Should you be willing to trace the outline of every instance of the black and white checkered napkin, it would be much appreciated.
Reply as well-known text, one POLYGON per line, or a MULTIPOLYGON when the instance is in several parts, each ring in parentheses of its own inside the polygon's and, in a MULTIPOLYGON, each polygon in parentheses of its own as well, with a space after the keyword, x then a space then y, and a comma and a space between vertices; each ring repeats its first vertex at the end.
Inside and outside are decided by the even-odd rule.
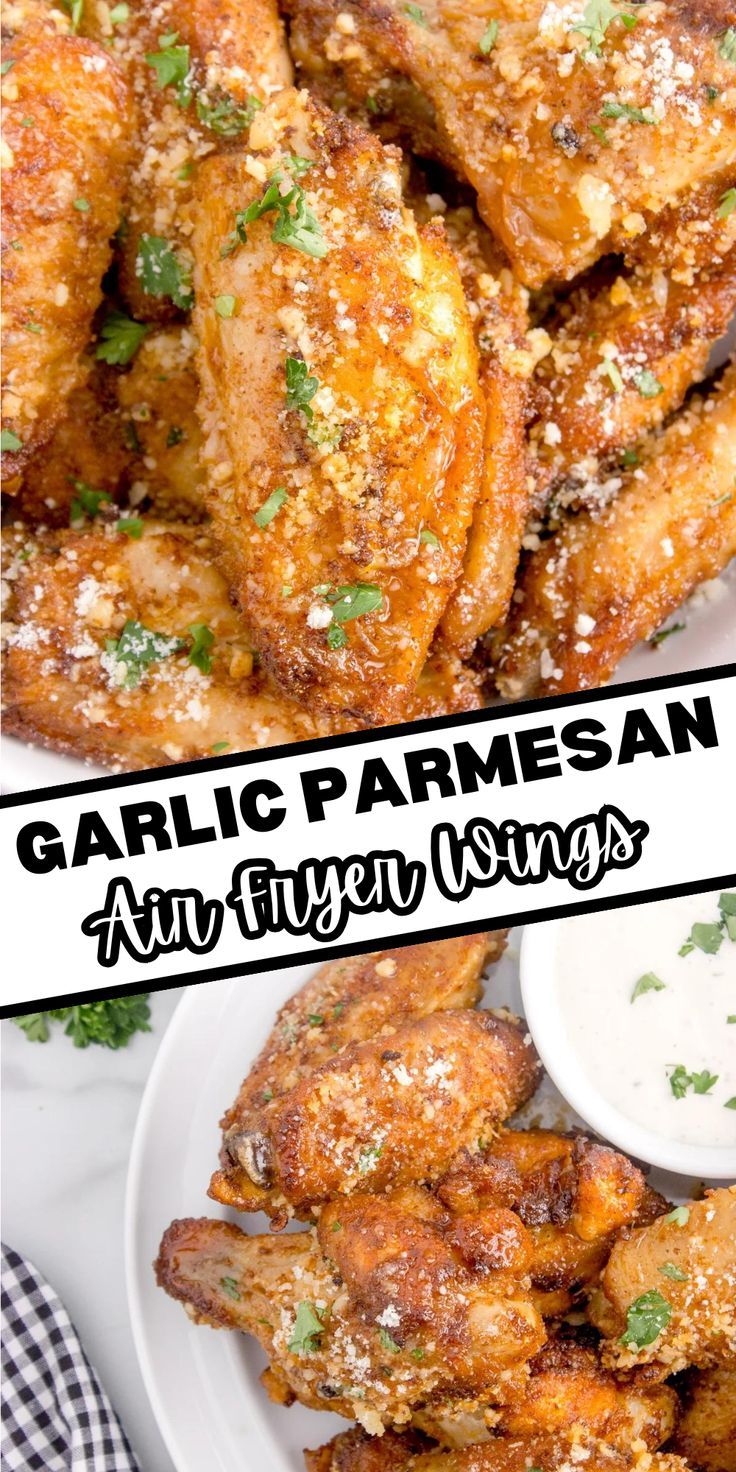
POLYGON ((62 1302, 34 1267, 9 1247, 2 1248, 2 1395, 3 1405, 2 1466, 9 1472, 139 1472, 138 1463, 111 1404, 85 1354, 62 1302))

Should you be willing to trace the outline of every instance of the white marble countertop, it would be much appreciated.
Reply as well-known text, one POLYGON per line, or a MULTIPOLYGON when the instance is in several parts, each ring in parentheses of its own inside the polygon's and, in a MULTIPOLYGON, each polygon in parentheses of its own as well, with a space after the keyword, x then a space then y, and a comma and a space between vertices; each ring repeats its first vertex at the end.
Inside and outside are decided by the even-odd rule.
POLYGON ((128 1159, 141 1095, 164 1031, 181 993, 175 989, 151 997, 153 1033, 134 1035, 128 1047, 115 1052, 96 1046, 76 1050, 57 1023, 47 1044, 28 1043, 23 1032, 10 1022, 2 1022, 2 1239, 30 1259, 59 1293, 138 1454, 143 1472, 175 1472, 151 1411, 134 1348, 127 1307, 124 1269, 123 1212, 128 1159))

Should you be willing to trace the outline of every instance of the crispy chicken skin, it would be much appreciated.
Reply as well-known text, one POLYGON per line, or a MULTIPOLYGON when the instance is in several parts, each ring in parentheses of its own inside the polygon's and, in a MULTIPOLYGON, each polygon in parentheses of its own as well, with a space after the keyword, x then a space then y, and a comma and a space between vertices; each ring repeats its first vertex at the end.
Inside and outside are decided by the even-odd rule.
POLYGON ((227 1192, 227 1203, 281 1217, 284 1211, 303 1217, 328 1200, 363 1191, 381 1191, 415 1181, 436 1181, 460 1148, 475 1148, 532 1095, 539 1080, 538 1058, 520 1023, 505 1016, 465 1010, 446 1010, 400 1020, 369 1040, 346 1044, 338 1054, 302 1077, 285 1095, 263 1103, 256 1128, 228 1130, 222 1158, 241 1169, 234 1183, 240 1197, 227 1192))
POLYGON ((505 697, 518 698, 590 688, 609 680, 622 656, 640 639, 649 637, 699 583, 720 573, 736 550, 736 497, 733 492, 736 469, 736 366, 729 367, 716 390, 696 400, 640 450, 641 466, 622 475, 620 493, 597 509, 569 516, 554 537, 543 541, 525 564, 508 626, 491 642, 497 688, 505 697))
POLYGON ((2 81, 4 193, 2 248, 3 319, 2 413, 4 427, 21 445, 2 454, 5 491, 17 490, 19 474, 34 449, 49 439, 73 390, 82 384, 89 367, 82 355, 90 335, 93 315, 102 297, 101 280, 111 258, 110 240, 119 223, 128 164, 131 115, 127 84, 115 61, 96 44, 70 34, 67 20, 59 13, 24 0, 8 8, 7 21, 12 29, 4 53, 12 68, 2 81))
POLYGON ((329 708, 373 721, 396 718, 403 693, 414 687, 435 629, 461 570, 466 538, 480 484, 484 407, 478 384, 477 357, 459 275, 440 224, 419 229, 402 205, 398 154, 304 94, 288 90, 255 117, 247 153, 211 159, 200 172, 195 236, 195 325, 201 341, 202 414, 210 485, 209 505, 229 574, 269 669, 312 709, 329 708), (319 225, 309 235, 310 255, 271 235, 284 229, 272 211, 233 235, 238 212, 261 200, 275 171, 283 175, 281 190, 298 186, 319 225), (331 603, 340 588, 349 596, 357 583, 380 589, 381 603, 344 622, 331 621, 331 603), (215 302, 233 297, 233 316, 218 316, 215 302), (271 519, 260 526, 254 516, 265 506, 271 519), (304 386, 288 392, 288 373, 304 386))
POLYGON ((501 1205, 517 1212, 531 1234, 533 1254, 530 1270, 536 1304, 547 1317, 566 1313, 584 1289, 594 1282, 608 1257, 617 1232, 626 1225, 650 1221, 667 1207, 665 1201, 648 1187, 641 1172, 623 1154, 583 1136, 564 1136, 545 1130, 508 1131, 484 1154, 461 1155, 438 1184, 438 1196, 455 1212, 477 1211, 488 1205, 501 1205))
POLYGON ((736 1368, 717 1368, 692 1372, 688 1377, 684 1391, 684 1406, 671 1447, 703 1472, 736 1472, 736 1368))
POLYGON ((313 716, 277 690, 254 661, 251 643, 240 614, 233 607, 206 533, 193 527, 149 524, 139 539, 114 531, 115 519, 108 529, 26 535, 19 529, 4 532, 10 598, 4 660, 4 732, 126 770, 212 755, 213 748, 235 751, 334 734, 340 723, 313 716), (127 621, 136 621, 155 633, 186 640, 184 648, 148 665, 134 688, 125 688, 126 669, 109 656, 108 641, 118 640, 127 621), (189 625, 202 623, 214 634, 209 674, 189 663, 189 625))
MULTIPOLYGON (((159 1283, 199 1321, 255 1333, 271 1359, 269 1390, 283 1400, 290 1395, 315 1408, 327 1408, 357 1419, 375 1435, 386 1425, 407 1423, 414 1405, 452 1397, 475 1398, 499 1392, 524 1373, 524 1364, 544 1340, 544 1329, 530 1301, 517 1262, 523 1260, 523 1226, 509 1213, 500 1213, 494 1244, 499 1261, 494 1268, 471 1266, 452 1234, 452 1222, 428 1193, 415 1188, 386 1197, 357 1197, 326 1208, 321 1220, 319 1243, 314 1232, 250 1238, 230 1223, 205 1220, 174 1222, 163 1236, 155 1269, 159 1283)), ((490 1232, 486 1252, 493 1254, 490 1232)))
POLYGON ((327 962, 284 1004, 262 1050, 242 1084, 237 1097, 220 1122, 224 1132, 223 1169, 214 1175, 209 1194, 224 1204, 238 1206, 241 1195, 252 1196, 253 1182, 228 1156, 227 1146, 236 1136, 260 1131, 264 1107, 282 1099, 302 1080, 347 1045, 378 1036, 405 1015, 420 1016, 451 1008, 473 1007, 480 997, 480 978, 485 964, 499 958, 506 944, 506 932, 499 931, 398 948, 327 962))
POLYGON ((634 27, 613 20, 597 40, 578 31, 584 9, 532 0, 457 5, 454 0, 428 0, 417 16, 395 0, 288 0, 293 58, 315 85, 338 104, 345 98, 370 106, 376 118, 387 116, 408 131, 419 154, 435 154, 476 188, 480 213, 501 240, 522 280, 535 287, 554 277, 568 279, 606 252, 643 233, 662 208, 723 169, 733 157, 736 121, 731 65, 718 43, 736 17, 731 0, 707 0, 696 7, 688 0, 637 9, 634 27), (480 46, 489 22, 496 22, 495 38, 480 46))
POLYGON ((604 1440, 586 1438, 573 1440, 568 1436, 498 1437, 479 1445, 451 1451, 438 1448, 423 1452, 410 1437, 395 1434, 376 1440, 357 1430, 336 1436, 332 1442, 314 1451, 305 1452, 306 1472, 535 1472, 575 1472, 582 1465, 586 1472, 689 1472, 688 1464, 678 1456, 659 1452, 650 1453, 643 1443, 634 1443, 632 1448, 613 1446, 604 1440))
POLYGON ((533 381, 531 443, 536 456, 538 495, 561 480, 562 503, 583 503, 599 494, 600 461, 612 460, 611 476, 626 462, 625 449, 656 427, 681 404, 692 383, 703 377, 713 344, 723 336, 736 309, 736 247, 721 264, 703 271, 693 284, 670 283, 661 269, 650 275, 598 269, 576 289, 545 325, 553 341, 553 352, 540 361, 533 381))
POLYGON ((141 276, 139 258, 142 234, 165 239, 170 245, 185 276, 191 272, 191 196, 200 163, 212 150, 236 146, 258 104, 291 81, 291 66, 274 0, 158 0, 154 3, 132 7, 125 25, 112 26, 105 6, 87 6, 83 25, 104 42, 129 76, 136 99, 138 116, 133 164, 125 211, 126 227, 119 244, 121 290, 134 316, 146 321, 175 318, 179 308, 168 295, 152 295, 141 276), (145 58, 162 53, 161 39, 174 35, 177 48, 188 47, 189 69, 182 89, 176 79, 161 87, 158 70, 145 58))
POLYGON ((647 1364, 666 1377, 690 1365, 702 1368, 718 1365, 733 1368, 736 1364, 736 1263, 733 1245, 736 1235, 736 1186, 706 1192, 704 1200, 689 1203, 687 1220, 682 1223, 672 1214, 623 1234, 614 1246, 590 1306, 590 1319, 607 1336, 602 1355, 608 1364, 624 1368, 647 1364), (665 1298, 671 1309, 669 1320, 650 1344, 640 1347, 620 1342, 627 1328, 628 1309, 644 1294, 656 1291, 665 1298), (682 1281, 661 1274, 662 1263, 670 1263, 687 1275, 682 1281))

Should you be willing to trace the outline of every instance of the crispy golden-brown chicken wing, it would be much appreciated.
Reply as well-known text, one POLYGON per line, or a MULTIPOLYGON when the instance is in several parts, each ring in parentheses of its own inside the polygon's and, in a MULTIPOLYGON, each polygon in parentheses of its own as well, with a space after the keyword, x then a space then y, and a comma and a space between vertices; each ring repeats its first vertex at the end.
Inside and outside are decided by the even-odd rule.
POLYGON ((292 55, 313 82, 339 104, 345 97, 368 105, 376 118, 387 116, 409 131, 418 153, 434 153, 476 187, 481 214, 501 240, 522 279, 534 287, 553 277, 570 278, 606 251, 642 234, 664 206, 718 173, 733 159, 736 115, 728 29, 736 19, 731 0, 707 0, 696 8, 687 0, 620 11, 551 1, 479 0, 460 5, 454 0, 429 0, 421 6, 406 6, 399 0, 290 0, 292 55))
POLYGON ((49 439, 73 390, 82 384, 90 366, 82 356, 91 332, 92 318, 102 294, 101 279, 111 257, 110 240, 119 222, 129 154, 131 115, 127 84, 115 61, 94 43, 70 34, 68 22, 59 12, 23 0, 8 9, 7 20, 12 32, 5 53, 11 68, 2 80, 4 201, 2 258, 3 306, 3 357, 2 416, 9 448, 2 454, 6 491, 18 489, 18 474, 33 451, 49 439))
POLYGON ((689 1463, 705 1472, 736 1472, 736 1368, 717 1368, 701 1371, 696 1371, 688 1376, 684 1390, 684 1408, 672 1443, 673 1449, 686 1458, 689 1463))
MULTIPOLYGON (((263 1108, 284 1097, 295 1085, 337 1054, 345 1045, 378 1036, 386 1026, 409 1014, 417 1017, 441 1010, 473 1006, 479 999, 481 974, 486 963, 498 959, 505 946, 507 932, 501 931, 402 947, 325 963, 280 1010, 271 1033, 221 1123, 226 1136, 260 1129, 263 1108)), ((209 1193, 224 1204, 236 1204, 239 1191, 252 1189, 252 1183, 226 1156, 223 1170, 215 1175, 209 1193)))
POLYGON ((736 1362, 736 1186, 708 1191, 702 1201, 692 1202, 645 1226, 625 1233, 614 1246, 589 1310, 593 1321, 608 1338, 602 1352, 607 1363, 625 1368, 645 1363, 666 1376, 692 1365, 702 1368, 717 1365, 733 1368, 736 1362))
POLYGON ((564 1136, 545 1130, 508 1131, 486 1153, 459 1157, 438 1185, 438 1195, 455 1213, 476 1212, 488 1205, 501 1205, 517 1212, 530 1232, 533 1245, 531 1273, 535 1301, 543 1314, 556 1317, 568 1311, 583 1288, 590 1287, 608 1258, 616 1233, 625 1225, 649 1221, 666 1208, 666 1202, 648 1187, 642 1174, 623 1154, 582 1136, 564 1136))
POLYGON ((303 94, 289 91, 256 115, 247 152, 213 159, 202 167, 198 188, 199 211, 195 237, 196 326, 201 340, 202 407, 210 485, 209 505, 229 573, 268 668, 312 708, 331 708, 374 721, 396 718, 403 693, 414 687, 434 631, 458 577, 480 479, 484 408, 478 385, 476 350, 456 266, 439 225, 419 230, 402 206, 398 155, 303 94))
POLYGON ((643 1442, 634 1442, 631 1447, 612 1446, 605 1440, 571 1438, 567 1435, 526 1437, 496 1437, 480 1445, 451 1451, 440 1448, 424 1452, 412 1436, 393 1434, 377 1440, 360 1431, 352 1431, 338 1436, 326 1446, 305 1453, 307 1472, 576 1472, 581 1465, 588 1472, 689 1472, 688 1464, 678 1456, 648 1450, 643 1442))
POLYGON ((304 1232, 273 1237, 247 1237, 229 1222, 175 1221, 163 1236, 156 1267, 158 1282, 198 1320, 255 1333, 272 1361, 268 1389, 282 1400, 295 1396, 308 1405, 356 1418, 374 1434, 390 1423, 407 1423, 415 1405, 454 1396, 472 1400, 508 1389, 543 1340, 544 1331, 523 1283, 524 1229, 512 1213, 497 1213, 496 1231, 486 1238, 486 1262, 480 1270, 453 1234, 451 1219, 428 1193, 416 1188, 387 1197, 357 1197, 325 1208, 318 1234, 304 1232))
POLYGON ((613 270, 608 266, 591 274, 555 312, 546 325, 554 343, 553 351, 540 362, 533 381, 531 442, 536 455, 537 498, 553 484, 561 482, 561 503, 583 503, 600 495, 601 461, 611 461, 609 484, 621 466, 638 463, 629 447, 679 407, 689 387, 704 374, 712 346, 724 334, 736 310, 736 251, 734 247, 721 264, 705 268, 693 284, 677 285, 660 268, 651 275, 613 270))
POLYGON ((144 321, 168 319, 191 305, 191 200, 193 184, 201 160, 214 150, 237 145, 259 105, 291 80, 291 66, 274 0, 157 0, 156 5, 131 6, 128 19, 111 23, 108 6, 88 6, 81 24, 107 46, 129 75, 135 93, 138 115, 133 165, 125 212, 125 227, 119 239, 121 287, 134 316, 144 321))
POLYGON ((330 1199, 363 1191, 375 1192, 416 1181, 437 1180, 460 1148, 474 1149, 534 1093, 540 1072, 537 1056, 520 1023, 495 1014, 460 1010, 443 1010, 386 1024, 378 1037, 348 1044, 335 1056, 300 1078, 288 1092, 262 1103, 258 1119, 247 1129, 236 1124, 226 1131, 223 1154, 228 1170, 214 1179, 214 1195, 244 1210, 264 1210, 280 1219, 285 1211, 302 1217, 330 1199))
POLYGON ((544 540, 525 565, 508 627, 492 643, 496 683, 502 694, 512 698, 590 688, 609 680, 622 656, 641 638, 647 638, 701 581, 718 574, 736 551, 736 366, 731 366, 715 391, 695 400, 671 424, 640 447, 641 465, 622 474, 619 493, 596 509, 569 516, 554 537, 544 540))

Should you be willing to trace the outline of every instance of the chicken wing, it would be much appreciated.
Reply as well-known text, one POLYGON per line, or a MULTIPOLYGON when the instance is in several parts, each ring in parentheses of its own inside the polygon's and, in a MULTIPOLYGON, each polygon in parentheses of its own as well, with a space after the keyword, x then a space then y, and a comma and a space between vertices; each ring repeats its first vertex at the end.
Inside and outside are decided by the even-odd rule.
POLYGON ((251 129, 248 153, 211 159, 200 172, 194 249, 203 416, 210 484, 209 505, 231 579, 268 668, 311 707, 348 712, 370 721, 395 719, 404 693, 414 687, 435 629, 458 577, 480 480, 484 408, 478 384, 476 351, 457 269, 439 225, 419 230, 402 206, 398 154, 303 94, 288 91, 258 113, 251 129))
POLYGON ((213 1177, 209 1195, 225 1204, 238 1205, 238 1194, 252 1191, 252 1181, 227 1156, 228 1136, 259 1131, 264 1107, 282 1099, 297 1084, 335 1056, 345 1045, 377 1037, 387 1026, 410 1014, 417 1017, 441 1010, 474 1006, 480 997, 480 978, 485 965, 501 956, 507 939, 505 930, 376 952, 325 963, 280 1010, 268 1039, 241 1086, 237 1097, 220 1122, 225 1133, 222 1170, 213 1177))
POLYGON ((242 1210, 263 1210, 281 1220, 285 1211, 303 1218, 327 1200, 361 1191, 375 1192, 416 1181, 436 1181, 458 1150, 491 1138, 497 1127, 529 1098, 539 1082, 540 1066, 534 1049, 520 1024, 499 1015, 463 1010, 444 1010, 385 1024, 380 1036, 345 1045, 339 1053, 300 1078, 287 1093, 262 1102, 259 1114, 248 1129, 235 1125, 226 1131, 223 1150, 226 1172, 215 1177, 211 1194, 242 1210))
POLYGON ((684 1393, 684 1408, 672 1443, 673 1449, 704 1472, 736 1472, 736 1368, 714 1368, 707 1370, 694 1372, 688 1377, 684 1393))
POLYGON ((309 79, 337 104, 354 99, 408 131, 419 154, 438 156, 477 189, 480 213, 501 240, 517 272, 528 285, 538 286, 553 277, 569 279, 605 252, 643 234, 663 207, 717 174, 733 160, 736 114, 729 39, 736 14, 729 0, 709 0, 695 8, 689 0, 620 11, 537 0, 475 0, 471 5, 439 0, 409 7, 395 0, 288 0, 292 54, 309 79))
POLYGON ((504 1206, 517 1212, 529 1231, 534 1248, 530 1270, 534 1301, 545 1316, 561 1316, 569 1310, 581 1292, 594 1282, 607 1259, 617 1232, 624 1226, 652 1221, 668 1204, 647 1186, 643 1174, 623 1155, 583 1136, 564 1136, 545 1130, 508 1131, 485 1153, 460 1157, 438 1184, 438 1196, 455 1213, 477 1212, 487 1205, 504 1206))
POLYGON ((498 1213, 495 1236, 489 1231, 486 1246, 488 1265, 478 1272, 453 1238, 450 1219, 427 1192, 416 1189, 390 1197, 358 1197, 328 1206, 321 1217, 318 1240, 314 1232, 250 1238, 229 1222, 175 1221, 163 1236, 156 1265, 158 1283, 198 1321, 255 1333, 272 1361, 267 1386, 282 1401, 291 1396, 314 1408, 327 1408, 356 1419, 375 1435, 386 1425, 407 1423, 415 1405, 452 1396, 475 1398, 503 1391, 525 1372, 525 1363, 541 1344, 545 1333, 528 1297, 523 1281, 524 1229, 512 1213, 498 1213))
POLYGON ((693 284, 670 282, 660 267, 653 275, 597 270, 558 308, 546 325, 554 344, 553 352, 540 361, 533 381, 531 443, 536 456, 537 499, 543 498, 552 484, 560 484, 559 504, 583 504, 600 496, 601 462, 610 462, 609 487, 622 467, 638 461, 630 446, 679 407, 692 384, 703 377, 713 345, 724 334, 736 310, 736 251, 734 247, 721 264, 704 269, 693 284))
POLYGON ((70 34, 68 21, 58 11, 23 0, 8 9, 8 21, 13 29, 5 51, 10 69, 2 79, 4 195, 2 260, 3 306, 3 369, 2 410, 6 448, 2 456, 6 492, 18 489, 20 472, 34 450, 49 439, 73 390, 82 384, 90 366, 82 355, 90 336, 93 315, 102 295, 101 280, 111 258, 110 240, 119 223, 129 157, 130 103, 126 82, 114 60, 96 44, 70 34))
POLYGON ((622 656, 640 639, 647 638, 701 581, 717 575, 736 552, 736 365, 727 369, 717 389, 693 403, 641 449, 641 465, 620 475, 621 488, 611 501, 567 518, 560 530, 530 555, 522 574, 511 619, 491 645, 497 689, 510 699, 590 688, 609 680, 622 656))
POLYGON ((645 1226, 624 1234, 614 1246, 590 1306, 590 1317, 606 1336, 603 1354, 605 1363, 625 1368, 636 1365, 650 1365, 665 1377, 691 1365, 703 1368, 718 1365, 732 1369, 736 1364, 736 1186, 706 1192, 703 1201, 692 1202, 645 1226))
POLYGON ((125 21, 111 21, 107 6, 86 7, 82 25, 104 43, 130 77, 139 112, 132 171, 125 211, 125 226, 119 238, 120 280, 123 295, 135 316, 145 321, 170 319, 191 305, 191 197, 200 161, 214 150, 236 145, 255 113, 271 94, 291 82, 291 66, 274 0, 157 0, 157 4, 132 7, 125 21))
POLYGON ((336 1436, 332 1442, 314 1451, 305 1452, 306 1472, 571 1472, 582 1465, 586 1472, 689 1472, 688 1464, 679 1456, 649 1451, 643 1443, 633 1443, 631 1447, 618 1447, 597 1439, 572 1439, 567 1435, 525 1438, 495 1437, 481 1445, 450 1451, 439 1448, 424 1452, 411 1437, 394 1433, 377 1440, 358 1430, 336 1436))

